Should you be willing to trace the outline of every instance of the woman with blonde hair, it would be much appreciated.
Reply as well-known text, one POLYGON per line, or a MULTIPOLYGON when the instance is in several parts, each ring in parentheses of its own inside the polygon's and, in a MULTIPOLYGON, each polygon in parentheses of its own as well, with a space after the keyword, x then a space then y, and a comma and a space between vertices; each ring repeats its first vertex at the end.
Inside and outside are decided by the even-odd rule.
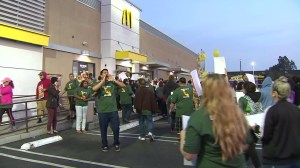
POLYGON ((295 105, 287 101, 290 95, 291 91, 291 87, 289 83, 287 78, 282 76, 274 82, 272 89, 272 96, 275 102, 276 102, 267 112, 265 119, 264 129, 262 139, 262 146, 263 168, 300 168, 300 109, 295 105))
POLYGON ((224 76, 216 74, 211 74, 204 78, 202 83, 203 97, 200 108, 191 115, 187 128, 181 132, 181 137, 180 150, 183 156, 188 160, 193 160, 197 158, 197 163, 196 167, 200 168, 203 167, 233 167, 242 168, 247 167, 244 155, 244 151, 247 145, 251 140, 248 135, 249 128, 246 119, 238 106, 234 101, 232 91, 228 82, 224 76))

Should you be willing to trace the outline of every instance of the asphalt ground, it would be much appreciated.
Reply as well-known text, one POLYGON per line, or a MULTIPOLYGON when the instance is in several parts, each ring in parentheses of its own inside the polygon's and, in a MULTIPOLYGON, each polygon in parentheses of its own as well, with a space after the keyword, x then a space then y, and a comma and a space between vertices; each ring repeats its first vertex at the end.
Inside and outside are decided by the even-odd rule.
MULTIPOLYGON (((183 159, 179 151, 179 136, 175 133, 171 133, 169 123, 163 119, 155 122, 155 141, 151 142, 147 139, 144 141, 138 140, 138 127, 127 130, 120 133, 121 150, 120 152, 116 152, 113 146, 113 136, 110 132, 108 139, 110 145, 108 152, 102 152, 101 147, 100 129, 89 130, 87 134, 77 134, 74 129, 63 131, 58 134, 64 139, 61 141, 49 144, 28 150, 29 151, 20 150, 22 144, 49 137, 48 135, 39 136, 0 146, 0 168, 13 168, 26 167, 30 168, 49 167, 82 167, 86 168, 101 167, 121 167, 144 168, 179 168, 190 167, 188 166, 183 166, 183 159)), ((260 154, 260 147, 258 144, 257 149, 260 154)))

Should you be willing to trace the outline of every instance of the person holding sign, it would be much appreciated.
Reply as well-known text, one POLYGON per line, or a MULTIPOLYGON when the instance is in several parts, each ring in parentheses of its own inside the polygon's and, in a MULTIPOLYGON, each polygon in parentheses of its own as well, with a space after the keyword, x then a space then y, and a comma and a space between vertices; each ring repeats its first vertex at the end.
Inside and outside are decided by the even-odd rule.
POLYGON ((249 128, 245 117, 238 106, 233 100, 233 95, 229 83, 223 75, 215 74, 210 74, 203 78, 202 84, 203 98, 199 109, 191 114, 186 130, 181 130, 180 146, 180 150, 185 159, 190 160, 195 160, 198 156, 196 167, 201 168, 230 167, 245 168, 247 167, 244 155, 244 151, 247 147, 246 143, 251 143, 252 140, 248 133, 249 128))
POLYGON ((191 86, 187 86, 186 83, 186 79, 183 77, 182 76, 179 80, 179 87, 175 89, 173 94, 172 96, 171 103, 169 111, 170 115, 174 108, 176 104, 176 126, 177 131, 180 131, 182 128, 182 123, 181 119, 182 115, 185 115, 190 116, 191 114, 194 110, 194 106, 192 96, 193 98, 193 90, 191 86))

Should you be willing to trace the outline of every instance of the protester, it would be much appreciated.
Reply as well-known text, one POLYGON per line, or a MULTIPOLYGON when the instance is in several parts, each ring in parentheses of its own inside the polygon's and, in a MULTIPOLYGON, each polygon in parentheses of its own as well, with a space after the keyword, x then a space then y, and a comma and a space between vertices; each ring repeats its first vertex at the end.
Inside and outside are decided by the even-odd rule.
POLYGON ((65 86, 63 93, 60 95, 63 95, 66 91, 67 93, 67 94, 69 102, 69 109, 70 113, 69 114, 68 119, 75 119, 75 106, 74 93, 76 89, 79 85, 78 81, 75 79, 74 78, 73 72, 69 74, 69 79, 70 79, 68 83, 65 86))
POLYGON ((120 151, 119 133, 120 125, 119 117, 117 109, 116 94, 117 87, 125 88, 126 87, 123 83, 116 80, 109 73, 107 69, 103 69, 100 73, 101 77, 101 81, 99 82, 93 86, 93 91, 97 92, 98 96, 98 110, 99 124, 101 133, 102 145, 102 149, 103 153, 108 151, 107 132, 108 125, 110 124, 112 130, 114 135, 114 146, 116 151, 120 151))
POLYGON ((51 85, 51 83, 50 79, 47 78, 47 73, 43 71, 44 72, 40 72, 39 75, 41 81, 37 84, 36 92, 37 106, 37 111, 38 119, 37 123, 41 123, 42 121, 42 117, 47 111, 46 102, 48 98, 48 90, 51 85))
POLYGON ((87 133, 86 128, 85 130, 86 124, 87 113, 88 107, 88 101, 92 99, 92 92, 88 87, 88 82, 85 80, 83 80, 80 85, 75 91, 74 94, 76 105, 76 129, 77 133, 87 133))
POLYGON ((179 131, 176 131, 175 127, 176 117, 176 104, 175 106, 171 112, 170 113, 171 104, 173 96, 173 92, 171 92, 170 96, 168 98, 166 103, 167 105, 167 111, 169 112, 170 116, 170 120, 171 132, 177 132, 179 131))
POLYGON ((163 90, 164 98, 166 101, 168 97, 172 91, 173 91, 178 87, 180 86, 175 82, 175 78, 172 74, 171 76, 170 74, 169 79, 165 85, 164 84, 163 90))
POLYGON ((13 94, 14 84, 12 80, 10 78, 6 77, 1 81, 3 84, 4 85, 0 84, 0 93, 1 97, 0 104, 0 123, 2 123, 2 117, 5 112, 6 112, 10 120, 11 128, 12 132, 14 130, 16 130, 15 121, 12 112, 13 102, 12 97, 13 99, 13 94))
POLYGON ((171 104, 170 106, 169 113, 171 113, 176 105, 176 128, 178 132, 182 129, 182 120, 181 122, 182 115, 185 115, 190 116, 191 114, 194 110, 194 106, 192 97, 193 95, 193 90, 191 86, 187 86, 186 83, 186 79, 183 77, 182 76, 179 80, 179 86, 181 87, 176 88, 172 96, 171 104))
POLYGON ((261 93, 260 92, 256 92, 256 85, 251 82, 245 82, 243 85, 243 91, 245 95, 239 99, 239 105, 242 110, 243 110, 246 115, 254 114, 263 112, 261 102, 259 102, 261 95, 261 93))
POLYGON ((262 110, 264 110, 273 105, 274 103, 274 102, 271 95, 272 95, 272 81, 271 77, 266 77, 262 83, 262 88, 260 89, 261 95, 259 102, 260 101, 262 105, 262 110))
POLYGON ((264 168, 299 168, 300 166, 300 110, 294 105, 288 102, 287 99, 290 95, 291 91, 291 88, 286 77, 281 77, 275 81, 272 90, 272 96, 276 103, 276 104, 269 109, 266 115, 265 120, 264 129, 262 139, 262 145, 263 149, 262 152, 263 162, 264 168))
POLYGON ((122 109, 122 119, 123 123, 129 123, 130 121, 130 117, 131 113, 133 110, 132 105, 132 101, 131 97, 133 94, 133 92, 130 85, 129 86, 129 81, 128 79, 124 79, 123 82, 126 86, 125 88, 120 88, 119 91, 120 98, 120 102, 122 109))
POLYGON ((201 168, 218 168, 227 167, 246 168, 246 162, 243 153, 247 143, 251 143, 251 139, 248 135, 248 124, 243 114, 235 102, 229 100, 233 100, 232 92, 229 83, 222 75, 214 74, 209 74, 204 78, 202 87, 203 91, 203 99, 200 108, 196 111, 192 113, 186 129, 181 131, 180 150, 185 159, 189 160, 193 160, 197 158, 197 163, 196 167, 201 168))
POLYGON ((135 96, 134 107, 135 107, 137 112, 139 115, 139 129, 140 135, 138 138, 138 139, 143 140, 145 140, 145 130, 144 125, 145 119, 147 122, 148 135, 150 140, 151 141, 155 140, 154 139, 153 132, 153 119, 152 115, 157 112, 157 105, 154 93, 149 89, 146 87, 146 83, 145 79, 140 79, 139 82, 140 86, 135 96))
POLYGON ((164 98, 163 91, 163 83, 161 80, 158 84, 158 87, 157 87, 155 92, 156 94, 158 105, 159 108, 161 113, 163 116, 167 116, 167 112, 166 101, 164 98))
POLYGON ((48 121, 47 128, 48 134, 55 134, 59 132, 56 130, 57 120, 57 109, 59 105, 58 101, 59 99, 59 89, 58 78, 56 77, 52 77, 51 80, 51 84, 48 90, 48 97, 46 102, 46 106, 48 111, 48 121))
MULTIPOLYGON (((245 95, 239 99, 239 106, 243 111, 245 115, 251 115, 263 112, 261 103, 257 101, 260 99, 261 95, 261 93, 259 92, 255 92, 256 90, 256 85, 251 82, 249 82, 245 81, 243 87, 243 91, 245 95)), ((247 161, 250 157, 252 162, 255 167, 256 168, 260 167, 261 165, 257 152, 255 149, 256 144, 258 140, 258 138, 255 133, 259 133, 259 127, 261 126, 255 126, 255 128, 249 130, 252 137, 254 141, 249 145, 249 149, 245 152, 247 161)))

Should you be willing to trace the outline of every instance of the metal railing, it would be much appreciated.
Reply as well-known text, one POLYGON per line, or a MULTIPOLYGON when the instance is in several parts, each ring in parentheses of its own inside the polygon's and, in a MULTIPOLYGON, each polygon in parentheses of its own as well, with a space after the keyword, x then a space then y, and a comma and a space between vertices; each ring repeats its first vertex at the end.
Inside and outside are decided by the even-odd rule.
MULTIPOLYGON (((18 106, 17 110, 15 110, 11 113, 13 113, 15 123, 20 123, 25 122, 25 128, 20 128, 15 130, 7 131, 0 130, 0 136, 2 135, 14 133, 14 132, 19 131, 25 130, 26 133, 28 133, 30 128, 38 127, 39 126, 45 125, 48 123, 38 123, 33 125, 29 125, 29 121, 35 120, 39 117, 45 117, 49 116, 43 112, 45 114, 40 115, 37 115, 37 111, 36 105, 37 101, 43 101, 41 100, 36 100, 35 98, 31 98, 31 100, 19 101, 16 99, 22 99, 30 97, 32 97, 32 95, 28 96, 14 96, 14 101, 13 106, 18 106), (16 119, 17 114, 23 116, 21 117, 17 117, 16 119), (36 113, 34 116, 35 111, 36 113)), ((60 116, 64 114, 68 114, 69 113, 69 109, 68 107, 69 105, 67 96, 63 96, 65 97, 60 97, 58 110, 57 112, 57 116, 60 116)), ((11 123, 10 118, 9 120, 1 123, 2 127, 4 125, 11 125, 11 123)), ((63 118, 57 119, 57 122, 62 121, 68 119, 65 117, 63 118)))

